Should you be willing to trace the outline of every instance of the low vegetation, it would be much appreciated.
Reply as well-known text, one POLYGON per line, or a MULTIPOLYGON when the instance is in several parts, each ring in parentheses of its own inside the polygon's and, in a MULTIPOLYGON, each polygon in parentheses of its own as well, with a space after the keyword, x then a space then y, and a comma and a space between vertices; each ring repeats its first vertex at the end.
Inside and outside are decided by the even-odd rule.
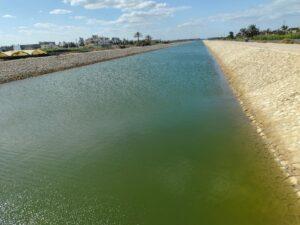
POLYGON ((300 28, 289 28, 288 26, 284 25, 280 28, 275 30, 268 29, 264 30, 260 30, 256 25, 252 24, 253 25, 250 25, 246 28, 241 28, 239 32, 235 34, 233 33, 235 32, 230 31, 228 36, 226 37, 221 37, 211 38, 214 39, 232 40, 241 41, 249 41, 253 40, 254 41, 273 42, 286 43, 290 44, 295 43, 295 40, 300 40, 300 28))
POLYGON ((294 33, 284 34, 270 34, 258 35, 252 38, 255 40, 263 40, 270 41, 277 40, 292 39, 290 40, 295 39, 300 39, 300 31, 299 33, 295 33, 294 35, 294 33))

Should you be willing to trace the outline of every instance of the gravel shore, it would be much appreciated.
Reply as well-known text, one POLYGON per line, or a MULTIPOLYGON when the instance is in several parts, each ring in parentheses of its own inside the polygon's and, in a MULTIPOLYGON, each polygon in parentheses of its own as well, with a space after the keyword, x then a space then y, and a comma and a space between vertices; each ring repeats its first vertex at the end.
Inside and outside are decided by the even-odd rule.
POLYGON ((134 47, 123 49, 118 49, 97 51, 85 53, 74 53, 62 55, 36 58, 31 58, 21 59, 9 61, 0 61, 0 84, 12 81, 45 74, 72 68, 96 63, 109 60, 132 55, 156 50, 169 47, 176 45, 176 43, 172 44, 160 44, 151 46, 139 47, 134 47))
POLYGON ((206 45, 218 61, 222 68, 244 109, 257 128, 257 132, 264 138, 275 158, 285 172, 300 198, 300 45, 294 45, 262 43, 248 43, 224 41, 205 41, 206 45))

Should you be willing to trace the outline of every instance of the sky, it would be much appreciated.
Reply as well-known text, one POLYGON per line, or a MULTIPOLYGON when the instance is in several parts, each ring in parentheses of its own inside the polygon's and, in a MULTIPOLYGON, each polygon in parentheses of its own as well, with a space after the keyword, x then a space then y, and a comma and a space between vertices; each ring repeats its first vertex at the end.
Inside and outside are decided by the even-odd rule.
POLYGON ((204 38, 227 35, 229 31, 238 32, 240 28, 255 24, 262 29, 270 28, 275 29, 284 24, 294 27, 300 27, 300 0, 0 0, 0 45, 23 44, 36 43, 40 41, 75 41, 80 37, 86 38, 94 34, 110 37, 133 39, 134 33, 138 31, 145 35, 150 35, 156 39, 164 39, 204 38))

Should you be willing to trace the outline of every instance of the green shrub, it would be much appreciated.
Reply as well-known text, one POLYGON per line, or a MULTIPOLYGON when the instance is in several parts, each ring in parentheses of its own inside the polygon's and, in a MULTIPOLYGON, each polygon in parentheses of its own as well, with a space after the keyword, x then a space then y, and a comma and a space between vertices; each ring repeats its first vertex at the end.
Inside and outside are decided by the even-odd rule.
POLYGON ((253 37, 253 40, 266 41, 278 40, 291 39, 291 40, 294 39, 300 39, 300 33, 293 34, 291 33, 289 34, 276 34, 262 35, 258 35, 253 37))

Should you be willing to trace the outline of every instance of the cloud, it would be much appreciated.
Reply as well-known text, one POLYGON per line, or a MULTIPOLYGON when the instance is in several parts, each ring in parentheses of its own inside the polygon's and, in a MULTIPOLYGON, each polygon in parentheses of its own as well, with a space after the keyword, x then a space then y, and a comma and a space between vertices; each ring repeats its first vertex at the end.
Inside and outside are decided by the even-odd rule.
POLYGON ((154 1, 150 0, 121 0, 63 0, 64 3, 67 3, 73 5, 73 6, 78 5, 82 6, 87 9, 94 9, 113 8, 120 9, 125 11, 128 10, 139 10, 152 9, 157 8, 166 7, 166 3, 158 3, 154 1))
POLYGON ((120 24, 140 24, 151 23, 155 21, 153 20, 158 20, 164 18, 169 17, 173 15, 175 11, 175 9, 171 8, 161 8, 157 9, 153 9, 148 11, 134 11, 127 13, 122 14, 118 19, 116 22, 120 24))
POLYGON ((50 23, 36 23, 32 26, 35 28, 42 30, 52 31, 56 32, 60 31, 67 30, 77 29, 79 27, 75 26, 65 25, 61 25, 50 23))
POLYGON ((53 15, 63 15, 72 13, 72 11, 64 9, 55 9, 49 12, 49 13, 53 15))
POLYGON ((35 23, 34 26, 35 28, 44 29, 54 29, 58 27, 59 26, 51 23, 35 23))
POLYGON ((124 25, 129 26, 140 25, 151 24, 156 22, 162 19, 173 16, 177 11, 184 10, 188 8, 189 7, 168 7, 162 6, 152 9, 148 10, 144 10, 132 11, 123 13, 120 17, 115 20, 109 20, 111 21, 104 20, 92 19, 88 19, 87 22, 88 25, 104 25, 102 26, 111 25, 124 25))
POLYGON ((78 20, 82 20, 87 18, 84 16, 74 16, 73 19, 78 20))
POLYGON ((231 22, 235 22, 239 23, 243 22, 252 23, 267 22, 284 18, 288 16, 296 15, 300 16, 300 0, 271 0, 269 3, 260 5, 244 10, 231 13, 224 13, 213 15, 209 17, 205 18, 200 18, 192 20, 182 23, 177 26, 178 28, 205 27, 205 25, 210 23, 231 22))
POLYGON ((203 20, 201 19, 198 19, 190 21, 183 23, 182 23, 177 26, 178 28, 193 27, 197 27, 204 26, 205 24, 203 20))
POLYGON ((2 18, 10 19, 17 18, 15 16, 8 14, 4 15, 3 14, 2 18))
MULTIPOLYGON (((17 28, 17 37, 9 41, 15 43, 30 43, 42 41, 44 40, 51 41, 61 42, 62 41, 74 41, 76 38, 90 34, 92 33, 87 27, 79 26, 64 25, 52 23, 44 22, 39 22, 41 23, 36 23, 30 26, 22 26, 17 28)), ((0 34, 0 40, 2 36, 0 34)))
POLYGON ((190 8, 186 6, 176 7, 170 7, 167 3, 150 0, 63 0, 64 3, 69 4, 75 6, 81 6, 87 9, 99 9, 108 8, 119 9, 122 13, 119 17, 114 20, 105 20, 93 18, 83 18, 79 17, 74 19, 87 19, 87 25, 115 26, 119 26, 122 25, 123 27, 138 26, 152 24, 162 19, 170 17, 174 15, 176 11, 185 10, 190 8))
POLYGON ((22 26, 18 27, 18 32, 21 33, 28 35, 39 34, 57 34, 61 35, 65 33, 79 32, 83 30, 83 28, 82 27, 66 25, 61 25, 50 23, 35 23, 34 25, 30 27, 26 26, 22 26))
POLYGON ((219 14, 214 16, 209 17, 210 22, 217 22, 222 21, 220 22, 233 21, 235 20, 240 21, 266 21, 278 19, 288 16, 295 15, 300 15, 300 1, 298 0, 273 0, 267 4, 262 4, 252 8, 238 12, 230 13, 219 14))
POLYGON ((27 29, 29 27, 25 26, 19 26, 18 29, 19 30, 27 29))

